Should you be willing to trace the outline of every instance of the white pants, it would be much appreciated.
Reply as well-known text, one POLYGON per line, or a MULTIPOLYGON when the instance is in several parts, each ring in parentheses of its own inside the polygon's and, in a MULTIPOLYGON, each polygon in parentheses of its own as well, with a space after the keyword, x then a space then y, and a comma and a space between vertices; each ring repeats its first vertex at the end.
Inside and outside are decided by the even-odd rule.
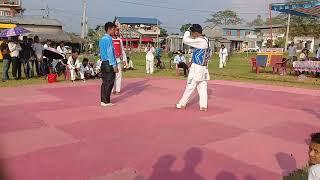
POLYGON ((153 74, 154 70, 154 61, 152 60, 153 61, 147 60, 146 63, 146 73, 149 74, 153 74))
POLYGON ((128 66, 128 68, 134 68, 132 60, 130 60, 128 66))
POLYGON ((71 81, 75 81, 77 76, 77 74, 75 70, 74 69, 70 69, 70 74, 71 78, 70 76, 71 80, 71 81))
POLYGON ((226 59, 228 58, 224 57, 220 57, 219 69, 220 68, 222 68, 226 66, 226 59))
POLYGON ((122 75, 122 66, 119 62, 118 65, 117 64, 119 72, 117 74, 116 72, 115 84, 114 82, 113 92, 121 92, 122 75))
POLYGON ((184 93, 183 96, 179 102, 180 105, 182 106, 186 106, 190 99, 196 87, 199 95, 199 103, 201 108, 206 108, 208 107, 207 102, 208 104, 207 84, 207 80, 209 79, 209 74, 205 66, 201 66, 193 64, 192 64, 190 68, 188 80, 186 88, 184 93))

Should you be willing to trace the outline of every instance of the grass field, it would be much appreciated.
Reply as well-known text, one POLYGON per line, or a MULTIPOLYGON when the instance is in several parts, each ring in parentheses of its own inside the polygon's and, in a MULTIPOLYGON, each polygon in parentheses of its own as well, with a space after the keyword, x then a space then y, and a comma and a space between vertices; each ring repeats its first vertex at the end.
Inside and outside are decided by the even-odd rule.
MULTIPOLYGON (((210 62, 209 68, 211 75, 211 79, 220 80, 224 80, 241 81, 275 85, 281 86, 298 87, 312 89, 320 89, 320 79, 318 78, 309 77, 307 80, 301 81, 298 80, 297 76, 291 75, 281 76, 277 74, 272 74, 272 69, 267 67, 265 73, 263 70, 259 75, 251 71, 251 67, 249 59, 256 55, 254 54, 239 53, 231 56, 230 60, 229 60, 225 69, 218 69, 218 58, 216 54, 213 58, 213 61, 210 62)), ((144 53, 133 53, 128 55, 133 60, 134 64, 136 70, 132 71, 128 71, 124 73, 124 78, 143 77, 148 77, 145 73, 145 57, 144 53)), ((0 82, 0 87, 24 86, 26 85, 46 83, 46 81, 40 78, 34 78, 28 80, 24 79, 16 81, 17 80, 12 80, 5 82, 0 82)), ((162 70, 156 70, 153 76, 158 77, 180 78, 183 79, 183 77, 176 77, 175 70, 171 69, 166 69, 162 70)), ((169 57, 165 54, 163 58, 168 68, 169 64, 169 57)), ((92 60, 97 58, 96 57, 83 55, 88 58, 92 60)), ((2 78, 2 61, 0 64, 0 74, 2 78)), ((61 76, 58 80, 63 81, 61 76)))

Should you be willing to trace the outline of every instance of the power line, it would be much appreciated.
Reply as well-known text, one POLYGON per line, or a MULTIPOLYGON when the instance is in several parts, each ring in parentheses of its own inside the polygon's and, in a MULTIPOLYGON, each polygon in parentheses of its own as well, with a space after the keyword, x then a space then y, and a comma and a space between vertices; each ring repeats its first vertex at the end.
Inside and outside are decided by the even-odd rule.
MULTIPOLYGON (((196 9, 192 9, 178 8, 165 6, 155 5, 141 3, 137 2, 133 2, 121 0, 118 0, 120 1, 116 1, 118 2, 126 4, 136 5, 137 6, 141 6, 157 8, 173 10, 182 11, 194 12, 211 13, 215 13, 214 11, 204 10, 196 9)), ((237 14, 258 14, 258 12, 240 12, 237 14)))

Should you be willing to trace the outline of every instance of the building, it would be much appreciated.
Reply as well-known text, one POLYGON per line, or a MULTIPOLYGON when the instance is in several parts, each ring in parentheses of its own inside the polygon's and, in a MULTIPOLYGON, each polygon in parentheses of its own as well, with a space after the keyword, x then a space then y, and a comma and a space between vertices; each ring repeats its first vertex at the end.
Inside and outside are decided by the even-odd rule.
MULTIPOLYGON (((298 51, 300 51, 306 47, 312 52, 314 52, 317 39, 316 39, 313 37, 289 37, 289 43, 292 42, 294 42, 296 46, 298 51)), ((262 43, 262 47, 266 47, 267 41, 267 40, 271 39, 270 26, 268 25, 264 25, 266 26, 259 26, 255 27, 258 37, 262 38, 263 39, 262 43)), ((272 37, 273 43, 280 39, 284 40, 286 35, 286 30, 287 26, 285 25, 273 25, 272 28, 272 37)))
MULTIPOLYGON (((270 38, 271 40, 270 25, 264 25, 262 26, 258 26, 254 27, 257 33, 258 37, 262 38, 262 46, 266 48, 267 42, 270 38)), ((272 37, 273 43, 281 38, 285 38, 287 25, 273 25, 272 28, 272 37)))
POLYGON ((152 43, 156 43, 158 40, 159 35, 160 37, 160 30, 159 26, 161 23, 158 19, 154 18, 150 18, 130 17, 115 17, 115 21, 116 25, 120 28, 120 34, 123 40, 126 47, 135 48, 144 48, 147 44, 152 43))
POLYGON ((238 25, 233 26, 229 25, 228 26, 224 25, 218 25, 213 27, 211 26, 206 26, 204 29, 204 33, 207 37, 216 39, 220 42, 230 42, 230 51, 244 51, 250 49, 254 50, 258 48, 259 44, 261 43, 261 39, 259 38, 258 37, 254 28, 238 25))
POLYGON ((38 16, 18 16, 14 17, 0 17, 0 24, 13 27, 18 26, 22 27, 30 31, 31 32, 27 35, 31 37, 32 37, 36 35, 40 37, 40 41, 44 42, 48 39, 49 39, 57 43, 61 41, 65 41, 67 43, 80 44, 84 43, 84 40, 73 34, 68 33, 63 30, 63 27, 60 21, 53 19, 45 18, 38 16))
POLYGON ((21 5, 21 0, 0 0, 0 17, 13 17, 17 15, 21 15, 22 11, 23 13, 22 3, 21 5))

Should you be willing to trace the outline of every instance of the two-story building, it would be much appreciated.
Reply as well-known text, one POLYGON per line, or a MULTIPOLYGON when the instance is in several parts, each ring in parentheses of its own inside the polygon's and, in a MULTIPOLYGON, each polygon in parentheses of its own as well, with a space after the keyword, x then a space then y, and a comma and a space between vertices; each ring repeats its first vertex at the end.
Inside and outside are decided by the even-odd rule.
POLYGON ((115 17, 115 21, 116 25, 120 28, 120 34, 125 46, 127 47, 134 48, 142 48, 146 46, 147 44, 152 43, 156 43, 157 39, 160 35, 160 27, 159 29, 160 22, 158 19, 154 18, 150 18, 130 17, 115 17))
POLYGON ((261 42, 261 41, 260 37, 259 39, 254 28, 238 25, 219 25, 215 26, 206 26, 204 29, 204 33, 207 37, 216 39, 219 41, 224 42, 228 42, 228 46, 231 51, 238 51, 253 50, 257 49, 261 42))
POLYGON ((17 15, 21 15, 21 14, 23 11, 22 4, 21 0, 0 0, 0 17, 13 17, 17 15))

